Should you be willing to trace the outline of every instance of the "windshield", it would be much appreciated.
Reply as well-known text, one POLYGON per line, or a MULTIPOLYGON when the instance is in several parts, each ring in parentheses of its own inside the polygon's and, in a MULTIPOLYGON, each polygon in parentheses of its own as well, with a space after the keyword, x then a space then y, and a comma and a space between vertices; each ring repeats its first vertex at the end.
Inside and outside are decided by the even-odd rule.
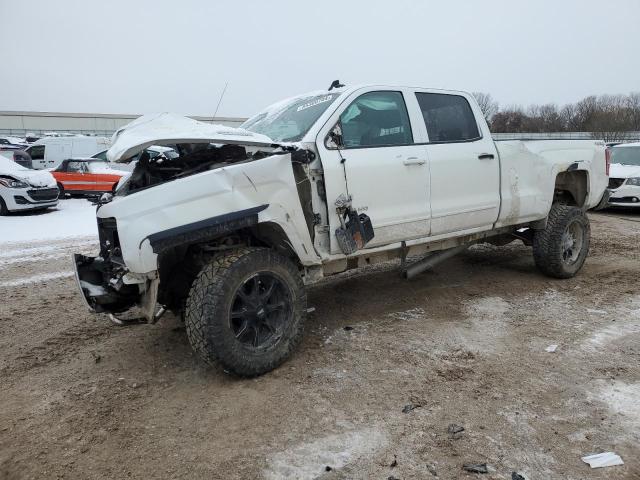
POLYGON ((616 147, 612 148, 611 163, 640 166, 640 146, 636 147, 616 147))
POLYGON ((150 158, 154 158, 160 155, 164 155, 167 159, 174 159, 179 157, 179 155, 175 150, 169 149, 162 151, 147 149, 147 151, 149 154, 150 158))
POLYGON ((339 96, 341 92, 313 92, 276 103, 243 123, 240 127, 253 132, 266 135, 276 142, 291 142, 300 141, 315 122, 339 96))

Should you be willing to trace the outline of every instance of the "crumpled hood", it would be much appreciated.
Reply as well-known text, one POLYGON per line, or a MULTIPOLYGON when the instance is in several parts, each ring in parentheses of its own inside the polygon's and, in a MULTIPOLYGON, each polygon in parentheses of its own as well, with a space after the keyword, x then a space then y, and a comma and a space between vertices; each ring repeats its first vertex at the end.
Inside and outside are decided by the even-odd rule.
POLYGON ((115 132, 112 138, 112 144, 107 153, 108 160, 115 162, 125 162, 144 149, 153 145, 166 145, 184 143, 205 143, 238 144, 250 146, 275 146, 273 141, 269 137, 242 129, 220 125, 209 124, 171 113, 162 113, 158 114, 145 115, 137 119, 115 132))
POLYGON ((621 178, 640 177, 640 166, 612 163, 610 166, 610 178, 621 178))
POLYGON ((50 172, 45 170, 34 170, 28 169, 10 160, 0 156, 0 175, 4 175, 9 176, 17 180, 23 181, 35 187, 56 187, 56 181, 50 172))

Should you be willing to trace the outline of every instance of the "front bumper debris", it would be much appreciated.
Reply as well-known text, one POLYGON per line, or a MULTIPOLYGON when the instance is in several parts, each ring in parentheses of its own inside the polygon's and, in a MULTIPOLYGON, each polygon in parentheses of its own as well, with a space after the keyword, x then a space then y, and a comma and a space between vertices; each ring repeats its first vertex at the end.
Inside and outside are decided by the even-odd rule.
POLYGON ((73 264, 76 281, 84 302, 90 311, 97 313, 121 313, 126 311, 136 304, 140 297, 140 290, 137 284, 131 285, 124 284, 113 264, 106 262, 100 257, 91 257, 79 254, 73 254, 73 264))
POLYGON ((73 253, 72 258, 77 287, 88 310, 94 313, 108 313, 111 321, 118 325, 141 323, 155 323, 164 313, 164 308, 157 308, 157 295, 159 282, 158 278, 151 278, 139 283, 129 283, 125 282, 126 271, 121 265, 106 261, 101 257, 92 257, 73 253))

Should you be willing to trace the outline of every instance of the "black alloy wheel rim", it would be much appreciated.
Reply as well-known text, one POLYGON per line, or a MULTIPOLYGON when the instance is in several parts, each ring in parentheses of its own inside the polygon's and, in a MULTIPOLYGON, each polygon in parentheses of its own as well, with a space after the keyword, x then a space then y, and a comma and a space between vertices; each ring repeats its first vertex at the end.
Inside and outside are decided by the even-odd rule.
POLYGON ((237 341, 245 347, 254 350, 268 349, 277 343, 281 337, 288 318, 291 314, 291 299, 289 291, 282 279, 270 272, 259 272, 246 279, 236 291, 232 302, 229 318, 230 328, 237 341))

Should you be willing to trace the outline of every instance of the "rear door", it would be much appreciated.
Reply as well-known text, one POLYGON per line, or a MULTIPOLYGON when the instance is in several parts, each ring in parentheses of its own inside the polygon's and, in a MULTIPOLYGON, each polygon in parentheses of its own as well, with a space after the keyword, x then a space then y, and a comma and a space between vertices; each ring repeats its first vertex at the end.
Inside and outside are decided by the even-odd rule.
MULTIPOLYGON (((366 247, 373 247, 429 235, 428 166, 425 144, 419 144, 418 129, 413 129, 405 96, 412 93, 407 89, 371 90, 364 89, 353 93, 337 110, 319 134, 317 144, 323 165, 327 194, 327 200, 330 206, 342 194, 351 194, 353 207, 360 213, 370 216, 376 237, 366 247), (339 122, 341 128, 343 145, 340 149, 332 148, 324 141, 328 130, 339 122)), ((331 208, 329 222, 332 233, 339 226, 339 218, 331 208)), ((340 253, 334 236, 330 235, 332 253, 340 253)))
POLYGON ((32 145, 25 150, 30 156, 32 160, 33 168, 36 169, 42 169, 46 168, 46 164, 44 159, 45 157, 45 151, 46 145, 32 145))
POLYGON ((498 218, 500 205, 500 167, 497 151, 485 122, 476 121, 482 115, 474 101, 470 102, 467 94, 431 91, 418 89, 415 94, 427 132, 428 138, 427 150, 430 163, 431 178, 430 182, 431 194, 431 236, 467 230, 482 230, 491 228, 498 218))

